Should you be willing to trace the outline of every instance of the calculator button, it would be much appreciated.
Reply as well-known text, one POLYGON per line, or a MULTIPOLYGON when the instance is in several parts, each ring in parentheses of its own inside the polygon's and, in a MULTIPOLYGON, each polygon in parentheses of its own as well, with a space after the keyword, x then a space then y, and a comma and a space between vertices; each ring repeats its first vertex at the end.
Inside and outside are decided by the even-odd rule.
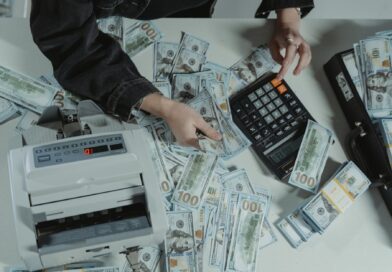
POLYGON ((262 103, 260 100, 257 100, 253 102, 254 107, 257 109, 261 108, 263 104, 262 103))
POLYGON ((282 129, 287 132, 288 131, 292 128, 291 127, 290 125, 287 125, 282 129))
POLYGON ((270 126, 272 130, 275 130, 279 127, 277 123, 274 123, 270 126))
POLYGON ((287 103, 291 106, 289 107, 293 107, 297 105, 298 104, 296 100, 292 100, 287 103))
POLYGON ((288 110, 287 106, 284 105, 279 108, 279 109, 282 114, 284 114, 288 112, 288 110))
POLYGON ((263 137, 264 138, 270 135, 271 133, 271 131, 267 128, 265 128, 260 131, 260 132, 263 137))
POLYGON ((241 101, 241 104, 245 111, 249 113, 253 111, 254 110, 253 106, 249 101, 248 99, 245 99, 241 101))
POLYGON ((286 100, 286 101, 291 99, 294 97, 288 92, 286 92, 283 96, 286 100))
POLYGON ((274 134, 278 137, 282 136, 282 135, 285 133, 281 130, 278 131, 274 134))
POLYGON ((274 120, 272 116, 271 115, 267 115, 264 119, 267 124, 269 124, 273 122, 274 120))
POLYGON ((263 88, 266 92, 267 92, 273 89, 273 86, 269 83, 268 83, 264 85, 263 88))
POLYGON ((288 120, 289 120, 293 119, 293 115, 289 113, 290 114, 288 114, 284 117, 288 120))
POLYGON ((250 120, 253 122, 257 121, 259 118, 259 114, 257 113, 251 113, 253 114, 249 115, 250 120))
POLYGON ((252 102, 256 100, 257 98, 256 94, 254 93, 252 93, 248 95, 249 100, 252 102))
POLYGON ((241 121, 243 122, 245 126, 247 126, 251 124, 251 122, 249 118, 246 118, 241 121))
POLYGON ((293 121, 289 124, 293 127, 297 126, 298 124, 299 126, 299 122, 295 120, 293 121))
POLYGON ((272 112, 272 116, 276 119, 280 118, 281 117, 281 113, 277 110, 276 110, 272 112))
POLYGON ((261 96, 261 100, 264 104, 268 104, 270 102, 270 98, 266 95, 262 97, 261 96))
POLYGON ((271 79, 271 84, 275 87, 279 86, 282 82, 281 80, 277 80, 276 78, 272 80, 271 79))
POLYGON ((269 111, 272 111, 276 109, 275 105, 272 103, 270 103, 266 106, 269 111))
POLYGON ((278 94, 274 91, 272 91, 268 94, 271 99, 272 100, 276 98, 277 96, 278 98, 278 94))
POLYGON ((297 115, 302 113, 303 111, 304 110, 300 107, 298 107, 294 109, 294 111, 297 115))
POLYGON ((253 134, 253 138, 257 141, 260 141, 263 137, 258 133, 254 135, 253 134))
POLYGON ((279 86, 278 85, 277 89, 280 95, 281 93, 281 95, 287 92, 287 87, 283 84, 279 86))
POLYGON ((258 131, 256 127, 253 125, 248 128, 248 129, 251 134, 253 134, 257 132, 258 131))
POLYGON ((265 93, 265 91, 261 88, 260 88, 256 90, 256 94, 260 97, 264 95, 265 93))
POLYGON ((277 122, 279 126, 280 124, 280 126, 284 124, 286 124, 286 120, 283 118, 279 119, 277 122))
POLYGON ((263 116, 267 115, 268 113, 267 109, 265 108, 261 108, 259 111, 259 113, 263 116))
POLYGON ((279 98, 278 98, 273 101, 276 106, 278 107, 282 105, 283 103, 283 101, 279 98))
POLYGON ((260 120, 256 122, 255 123, 256 127, 259 129, 261 129, 264 125, 262 121, 260 120))

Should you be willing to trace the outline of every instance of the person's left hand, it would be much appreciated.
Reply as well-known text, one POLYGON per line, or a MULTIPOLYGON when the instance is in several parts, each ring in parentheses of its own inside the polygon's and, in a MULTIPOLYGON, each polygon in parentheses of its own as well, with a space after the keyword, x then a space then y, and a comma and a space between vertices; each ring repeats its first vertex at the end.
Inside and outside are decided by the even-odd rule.
POLYGON ((299 55, 299 60, 293 72, 297 76, 304 68, 308 66, 311 60, 311 50, 309 45, 301 35, 299 30, 300 26, 300 17, 297 10, 294 7, 277 11, 277 20, 274 34, 269 44, 271 54, 274 60, 281 65, 281 68, 277 75, 277 79, 280 80, 285 76, 289 68, 292 64, 297 54, 299 55), (286 50, 283 57, 281 53, 282 49, 286 50))

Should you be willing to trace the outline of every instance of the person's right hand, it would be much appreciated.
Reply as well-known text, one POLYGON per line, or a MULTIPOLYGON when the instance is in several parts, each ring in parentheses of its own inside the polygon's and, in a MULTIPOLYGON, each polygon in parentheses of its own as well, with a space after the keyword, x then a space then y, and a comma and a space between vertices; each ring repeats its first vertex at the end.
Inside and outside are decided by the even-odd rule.
POLYGON ((149 112, 154 115, 163 118, 168 123, 178 143, 185 146, 192 146, 198 149, 198 138, 195 131, 199 130, 208 137, 214 140, 221 140, 221 135, 204 120, 199 113, 198 113, 190 107, 185 104, 168 99, 158 94, 150 94, 144 98, 141 108, 142 109, 149 112))

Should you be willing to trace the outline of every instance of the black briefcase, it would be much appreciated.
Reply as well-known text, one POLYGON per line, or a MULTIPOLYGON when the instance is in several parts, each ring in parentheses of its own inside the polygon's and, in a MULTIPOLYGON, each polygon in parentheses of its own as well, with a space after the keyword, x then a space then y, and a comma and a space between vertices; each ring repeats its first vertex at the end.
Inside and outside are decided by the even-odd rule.
POLYGON ((353 81, 351 65, 349 68, 349 61, 354 57, 354 50, 351 49, 337 54, 330 59, 324 66, 324 69, 334 92, 345 115, 350 127, 350 132, 347 136, 345 145, 350 158, 356 163, 372 182, 372 187, 378 187, 390 213, 392 216, 392 171, 380 131, 378 123, 374 123, 370 118, 356 86, 353 81))

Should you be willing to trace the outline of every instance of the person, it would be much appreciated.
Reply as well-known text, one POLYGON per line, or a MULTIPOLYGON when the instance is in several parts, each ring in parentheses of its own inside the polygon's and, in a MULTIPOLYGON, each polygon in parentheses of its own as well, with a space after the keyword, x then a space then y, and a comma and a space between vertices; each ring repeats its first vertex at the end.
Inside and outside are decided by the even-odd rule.
MULTIPOLYGON (((214 140, 221 140, 221 135, 214 129, 196 112, 187 105, 166 98, 158 94, 158 90, 145 78, 138 71, 135 65, 114 39, 98 30, 96 19, 117 15, 129 18, 147 20, 163 17, 211 17, 216 0, 32 0, 32 6, 30 24, 33 39, 45 56, 51 61, 56 79, 67 90, 84 98, 92 99, 107 112, 118 116, 125 120, 129 118, 131 107, 137 107, 151 114, 162 118, 167 122, 178 142, 183 145, 198 146, 196 131, 200 131, 208 137, 214 140)), ((311 59, 311 52, 309 46, 300 34, 300 12, 304 16, 313 6, 313 0, 263 0, 257 12, 255 17, 266 17, 270 11, 275 10, 277 14, 275 33, 270 41, 271 56, 282 66, 277 76, 279 80, 286 74, 296 55, 299 54, 299 60, 294 70, 294 74, 299 74, 309 63, 311 59), (285 55, 281 55, 281 49, 285 49, 285 55)))

